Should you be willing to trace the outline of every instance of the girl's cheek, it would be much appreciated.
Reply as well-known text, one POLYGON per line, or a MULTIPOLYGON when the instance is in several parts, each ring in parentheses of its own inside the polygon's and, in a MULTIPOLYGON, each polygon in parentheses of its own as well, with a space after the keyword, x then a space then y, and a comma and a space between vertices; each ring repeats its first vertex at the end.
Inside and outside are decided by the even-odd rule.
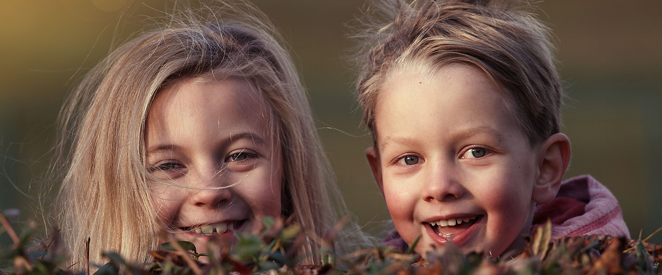
POLYGON ((175 217, 179 211, 182 201, 182 196, 187 192, 173 192, 169 190, 171 188, 164 188, 162 189, 157 189, 151 190, 151 199, 158 217, 165 222, 171 222, 175 217))

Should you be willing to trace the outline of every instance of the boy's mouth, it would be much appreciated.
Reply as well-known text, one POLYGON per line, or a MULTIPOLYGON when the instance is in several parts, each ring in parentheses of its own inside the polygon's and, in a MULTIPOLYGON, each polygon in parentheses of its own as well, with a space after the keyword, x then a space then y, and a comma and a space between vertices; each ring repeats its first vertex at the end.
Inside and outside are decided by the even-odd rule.
POLYGON ((456 235, 464 231, 470 227, 478 221, 481 216, 470 216, 472 217, 454 218, 434 221, 428 222, 433 231, 439 236, 445 239, 450 240, 456 235))
POLYGON ((223 222, 212 224, 197 225, 189 227, 180 227, 179 229, 195 234, 205 236, 209 236, 215 234, 219 234, 219 235, 227 233, 240 228, 244 224, 246 220, 240 220, 242 221, 230 222, 223 222))

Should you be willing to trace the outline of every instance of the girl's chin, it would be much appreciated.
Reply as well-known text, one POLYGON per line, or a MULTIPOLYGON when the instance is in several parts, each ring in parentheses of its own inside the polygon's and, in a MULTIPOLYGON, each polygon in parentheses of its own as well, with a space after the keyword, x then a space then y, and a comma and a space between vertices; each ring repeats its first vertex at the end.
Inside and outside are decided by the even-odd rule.
POLYGON ((232 228, 224 231, 220 233, 215 230, 205 232, 200 230, 185 230, 187 231, 180 230, 174 233, 175 238, 179 241, 183 241, 192 243, 198 253, 203 253, 207 251, 212 243, 217 244, 216 247, 221 246, 228 246, 232 247, 236 242, 235 232, 243 233, 246 232, 252 232, 252 222, 245 220, 238 223, 232 228))

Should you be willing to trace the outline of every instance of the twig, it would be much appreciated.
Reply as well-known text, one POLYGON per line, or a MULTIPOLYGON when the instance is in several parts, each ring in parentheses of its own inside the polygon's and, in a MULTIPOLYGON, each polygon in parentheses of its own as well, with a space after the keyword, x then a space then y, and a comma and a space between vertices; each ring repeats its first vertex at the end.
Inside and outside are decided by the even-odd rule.
POLYGON ((656 230, 651 234, 644 239, 643 242, 645 242, 649 240, 651 238, 658 233, 662 231, 662 226, 656 230))
POLYGON ((86 275, 90 275, 89 262, 90 240, 91 241, 90 237, 89 236, 85 243, 85 265, 86 275))
POLYGON ((8 233, 15 245, 18 245, 20 241, 19 237, 11 226, 7 218, 6 218, 4 214, 0 213, 0 223, 2 223, 3 227, 6 228, 7 233, 8 233))
POLYGON ((180 253, 182 257, 187 263, 193 272, 197 275, 201 275, 202 273, 201 269, 200 268, 186 251, 180 245, 173 237, 171 234, 168 234, 168 239, 175 249, 180 253))

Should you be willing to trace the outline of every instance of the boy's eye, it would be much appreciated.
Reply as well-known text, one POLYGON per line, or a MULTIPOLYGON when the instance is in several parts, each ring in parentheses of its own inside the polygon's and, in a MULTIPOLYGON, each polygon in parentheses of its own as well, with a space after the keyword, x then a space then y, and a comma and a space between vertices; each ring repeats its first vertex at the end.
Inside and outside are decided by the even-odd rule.
POLYGON ((412 155, 407 155, 400 159, 399 162, 401 162, 405 164, 406 165, 413 165, 418 164, 420 160, 418 156, 412 155))
POLYGON ((467 150, 460 158, 481 158, 487 155, 488 151, 486 148, 479 147, 475 147, 467 150))

